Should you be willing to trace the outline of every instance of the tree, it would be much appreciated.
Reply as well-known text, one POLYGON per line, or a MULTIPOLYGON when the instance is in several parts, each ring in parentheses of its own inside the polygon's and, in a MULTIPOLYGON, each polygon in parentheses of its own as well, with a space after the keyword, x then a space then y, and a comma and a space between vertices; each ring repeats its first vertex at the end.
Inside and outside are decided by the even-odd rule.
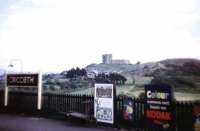
POLYGON ((135 64, 138 65, 142 63, 139 61, 135 64))
POLYGON ((105 73, 100 73, 102 74, 98 74, 95 78, 95 82, 98 82, 111 83, 119 85, 120 84, 125 84, 126 80, 127 80, 123 75, 116 73, 111 73, 108 75, 103 74, 105 73))
POLYGON ((107 75, 103 73, 100 73, 102 74, 97 74, 99 75, 95 76, 95 82, 98 83, 111 83, 111 82, 108 75, 107 75))
POLYGON ((81 69, 78 67, 75 69, 73 68, 67 71, 66 76, 68 78, 74 78, 83 77, 87 76, 87 73, 85 69, 81 69))
POLYGON ((112 82, 112 83, 117 84, 125 84, 126 80, 127 80, 123 75, 116 73, 111 73, 109 76, 109 77, 112 82))

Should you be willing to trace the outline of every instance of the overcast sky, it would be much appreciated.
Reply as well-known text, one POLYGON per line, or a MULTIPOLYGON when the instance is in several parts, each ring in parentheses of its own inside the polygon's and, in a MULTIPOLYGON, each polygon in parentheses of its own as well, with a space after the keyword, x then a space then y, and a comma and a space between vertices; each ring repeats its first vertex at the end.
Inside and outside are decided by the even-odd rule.
POLYGON ((138 61, 145 62, 156 61, 169 58, 193 58, 200 59, 200 2, 197 0, 0 0, 0 7, 0 68, 7 68, 10 61, 14 63, 17 71, 21 65, 19 61, 15 61, 12 59, 21 59, 23 66, 23 70, 28 71, 52 71, 52 72, 65 70, 76 66, 83 67, 91 63, 101 63, 101 54, 108 53, 113 54, 114 59, 129 59, 133 64, 138 61))

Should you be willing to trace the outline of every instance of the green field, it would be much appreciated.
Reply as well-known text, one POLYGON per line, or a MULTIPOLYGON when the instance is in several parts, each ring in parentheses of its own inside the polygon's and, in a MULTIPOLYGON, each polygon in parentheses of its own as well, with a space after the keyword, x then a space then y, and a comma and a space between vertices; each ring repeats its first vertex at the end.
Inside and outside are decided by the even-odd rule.
MULTIPOLYGON (((124 95, 137 98, 140 94, 140 93, 144 92, 144 88, 140 87, 136 87, 133 85, 127 85, 125 86, 117 86, 116 91, 117 95, 124 95)), ((187 101, 200 100, 200 93, 198 92, 187 92, 184 90, 185 91, 178 90, 180 91, 175 91, 175 99, 179 101, 187 101)), ((86 89, 77 90, 70 93, 71 94, 79 94, 83 95, 84 94, 89 95, 93 95, 94 93, 94 88, 84 88, 86 89)))

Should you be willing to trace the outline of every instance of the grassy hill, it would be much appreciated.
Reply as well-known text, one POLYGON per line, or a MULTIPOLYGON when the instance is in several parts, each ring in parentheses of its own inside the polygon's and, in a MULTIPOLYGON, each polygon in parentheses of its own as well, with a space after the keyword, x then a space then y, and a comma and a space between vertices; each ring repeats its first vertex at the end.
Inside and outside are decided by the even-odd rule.
POLYGON ((150 74, 147 74, 154 77, 153 83, 157 83, 160 82, 164 83, 168 83, 175 87, 176 88, 187 88, 200 90, 200 62, 199 60, 191 59, 176 59, 172 60, 167 60, 159 62, 165 65, 165 68, 161 68, 157 70, 150 74))
POLYGON ((164 60, 156 62, 152 62, 140 64, 96 64, 88 65, 86 68, 87 71, 90 71, 95 70, 99 72, 108 72, 106 73, 113 72, 119 73, 121 74, 128 78, 128 83, 133 83, 142 86, 151 82, 154 83, 165 83, 169 84, 178 89, 182 88, 183 89, 187 88, 193 90, 193 89, 198 90, 200 90, 200 60, 194 59, 166 59, 168 60, 164 60))

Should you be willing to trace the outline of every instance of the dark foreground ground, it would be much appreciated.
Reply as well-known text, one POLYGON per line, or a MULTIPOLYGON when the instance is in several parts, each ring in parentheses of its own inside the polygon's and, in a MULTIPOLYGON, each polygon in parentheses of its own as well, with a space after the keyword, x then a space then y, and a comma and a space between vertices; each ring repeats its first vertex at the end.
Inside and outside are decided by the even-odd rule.
POLYGON ((87 127, 82 125, 73 124, 69 122, 62 120, 57 120, 44 118, 38 117, 34 117, 22 115, 10 114, 0 114, 0 131, 120 131, 117 129, 108 128, 92 127, 87 127))

